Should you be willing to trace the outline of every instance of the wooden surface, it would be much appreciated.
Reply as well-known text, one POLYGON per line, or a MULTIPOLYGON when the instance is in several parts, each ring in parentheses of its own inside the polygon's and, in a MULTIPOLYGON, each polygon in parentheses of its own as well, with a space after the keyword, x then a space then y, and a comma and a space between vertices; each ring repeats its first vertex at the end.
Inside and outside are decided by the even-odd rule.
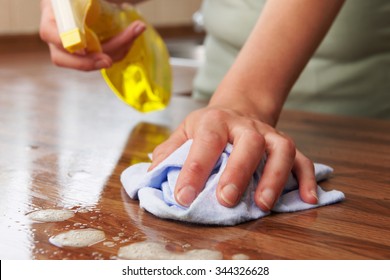
POLYGON ((0 52, 0 259, 116 259, 120 247, 136 242, 149 241, 164 243, 171 250, 180 252, 195 249, 210 249, 222 252, 225 259, 229 259, 235 254, 245 254, 252 259, 390 259, 390 122, 327 116, 306 113, 288 112, 283 114, 279 128, 293 136, 299 148, 313 160, 330 165, 335 169, 334 177, 321 184, 326 190, 337 189, 345 192, 346 200, 339 204, 307 211, 285 214, 273 214, 262 219, 231 227, 209 227, 162 220, 140 209, 137 201, 131 201, 123 190, 119 178, 122 171, 132 163, 147 160, 147 154, 166 137, 187 113, 200 105, 184 97, 175 97, 168 111, 144 116, 136 113, 116 99, 97 73, 83 73, 56 68, 49 63, 47 52, 32 47, 29 52, 0 52), (106 241, 86 248, 58 248, 48 242, 49 237, 68 230, 86 228, 102 229, 106 235, 106 241), (26 214, 36 209, 73 209, 77 214, 67 222, 37 223, 27 219, 26 214))

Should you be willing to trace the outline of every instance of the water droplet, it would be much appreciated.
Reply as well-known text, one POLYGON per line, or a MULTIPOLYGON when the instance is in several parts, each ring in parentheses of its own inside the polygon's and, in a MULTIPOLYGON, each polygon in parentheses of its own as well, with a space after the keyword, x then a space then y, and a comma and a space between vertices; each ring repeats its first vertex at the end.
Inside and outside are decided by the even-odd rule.
POLYGON ((241 254, 236 254, 232 256, 232 260, 248 260, 250 259, 249 256, 239 253, 241 254))
POLYGON ((204 249, 196 249, 185 252, 175 253, 177 252, 171 252, 167 250, 165 245, 161 243, 152 242, 144 241, 145 242, 134 243, 127 246, 121 247, 118 252, 118 257, 122 259, 143 260, 141 259, 166 260, 220 260, 224 257, 221 252, 212 250, 204 249))
POLYGON ((93 229, 80 229, 78 230, 72 230, 65 232, 59 234, 55 236, 52 236, 49 240, 52 244, 58 247, 88 247, 105 240, 105 236, 104 232, 99 230, 93 229))
POLYGON ((27 214, 27 217, 31 219, 32 220, 39 222, 57 222, 64 221, 73 217, 74 217, 74 212, 69 210, 49 209, 46 209, 42 210, 38 210, 27 214))
POLYGON ((103 245, 109 247, 115 247, 116 245, 116 243, 114 242, 109 241, 107 242, 103 242, 103 245))
POLYGON ((26 148, 26 150, 35 150, 39 149, 39 146, 35 145, 28 145, 26 148))
POLYGON ((73 179, 79 180, 88 178, 92 177, 90 176, 92 175, 84 170, 80 170, 78 171, 70 172, 66 175, 69 175, 67 176, 73 179))

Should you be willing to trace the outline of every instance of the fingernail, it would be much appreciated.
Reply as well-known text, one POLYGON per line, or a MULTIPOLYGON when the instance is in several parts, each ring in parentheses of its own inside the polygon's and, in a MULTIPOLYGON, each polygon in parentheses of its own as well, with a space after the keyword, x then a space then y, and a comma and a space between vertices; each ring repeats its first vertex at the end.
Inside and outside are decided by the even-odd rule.
POLYGON ((191 204, 195 199, 197 194, 196 190, 192 187, 191 186, 187 186, 179 190, 179 191, 176 197, 177 201, 183 206, 189 207, 191 204))
POLYGON ((143 23, 139 23, 135 26, 134 30, 135 34, 139 35, 137 34, 139 34, 144 30, 145 26, 143 23))
POLYGON ((95 68, 98 69, 108 68, 109 67, 109 63, 107 61, 103 60, 99 60, 95 62, 95 68))
POLYGON ((150 172, 154 167, 153 163, 152 165, 151 163, 147 170, 147 172, 150 172))
POLYGON ((239 193, 240 193, 237 187, 233 184, 228 184, 224 186, 221 191, 221 197, 224 202, 229 205, 232 206, 236 205, 237 202, 239 198, 239 193))
POLYGON ((275 195, 273 191, 270 189, 264 189, 260 196, 259 200, 260 200, 263 205, 267 207, 268 210, 271 210, 273 204, 275 199, 275 195))
POLYGON ((151 162, 150 165, 147 170, 148 172, 155 168, 156 166, 155 162, 151 162))
POLYGON ((314 191, 309 192, 311 193, 311 195, 315 198, 317 203, 318 203, 319 198, 318 197, 316 192, 314 191))

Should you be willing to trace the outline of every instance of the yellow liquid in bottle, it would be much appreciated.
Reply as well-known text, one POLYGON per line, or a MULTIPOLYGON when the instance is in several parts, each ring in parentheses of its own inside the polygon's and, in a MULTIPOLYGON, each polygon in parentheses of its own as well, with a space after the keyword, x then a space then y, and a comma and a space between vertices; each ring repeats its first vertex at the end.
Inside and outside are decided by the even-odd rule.
MULTIPOLYGON (((171 95, 172 77, 168 51, 162 39, 151 25, 147 24, 146 30, 134 41, 132 46, 127 54, 122 60, 115 63, 110 68, 101 70, 104 79, 113 91, 120 99, 140 112, 147 112, 164 109, 168 105, 171 95)), ((136 20, 140 20, 145 21, 132 6, 128 5, 117 6, 101 0, 88 0, 89 4, 85 18, 85 31, 87 39, 87 45, 89 41, 91 46, 86 48, 91 51, 98 51, 101 47, 96 45, 96 40, 101 42, 110 38, 116 35, 130 25, 130 23, 136 20)), ((77 1, 86 1, 84 0, 74 0, 77 1)))

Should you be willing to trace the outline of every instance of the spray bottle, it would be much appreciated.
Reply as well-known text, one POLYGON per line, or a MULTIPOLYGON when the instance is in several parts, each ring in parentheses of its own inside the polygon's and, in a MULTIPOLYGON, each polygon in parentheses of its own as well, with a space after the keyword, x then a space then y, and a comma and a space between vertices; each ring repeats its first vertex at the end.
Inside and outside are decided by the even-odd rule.
POLYGON ((102 75, 109 86, 120 99, 140 112, 147 112, 164 109, 169 102, 171 94, 172 78, 168 51, 162 39, 151 25, 147 23, 133 7, 128 4, 119 6, 102 0, 51 0, 62 43, 65 49, 71 53, 81 50, 85 50, 89 52, 101 52, 101 43, 123 31, 132 21, 141 20, 147 24, 147 28, 134 42, 128 53, 122 60, 115 63, 109 68, 101 70, 102 75))

